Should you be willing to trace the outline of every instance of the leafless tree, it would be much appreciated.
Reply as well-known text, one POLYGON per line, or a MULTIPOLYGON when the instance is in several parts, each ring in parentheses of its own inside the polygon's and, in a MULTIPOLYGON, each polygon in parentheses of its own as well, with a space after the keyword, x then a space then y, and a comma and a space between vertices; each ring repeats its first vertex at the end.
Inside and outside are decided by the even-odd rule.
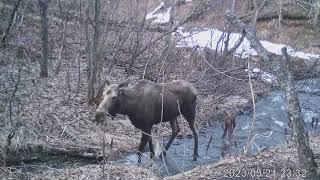
POLYGON ((41 24, 41 31, 42 49, 42 56, 40 62, 40 77, 43 78, 49 77, 48 76, 48 8, 49 0, 38 0, 39 8, 40 6, 41 24))
MULTIPOLYGON (((100 0, 95 0, 94 3, 94 10, 93 29, 93 35, 92 40, 89 44, 88 55, 89 53, 88 64, 88 89, 87 94, 88 102, 90 103, 94 100, 95 94, 95 86, 97 75, 97 61, 98 61, 97 57, 97 52, 99 44, 100 28, 99 20, 100 10, 100 0)), ((87 3, 91 3, 89 0, 87 3)), ((89 34, 86 35, 89 36, 89 34)))
POLYGON ((23 0, 17 0, 15 4, 11 14, 8 22, 8 26, 2 37, 1 43, 4 47, 6 43, 6 40, 10 32, 10 30, 14 22, 15 16, 22 1, 23 0))
POLYGON ((252 46, 258 53, 262 61, 272 69, 277 75, 279 80, 283 86, 282 87, 285 91, 286 95, 288 110, 289 125, 292 129, 294 133, 293 138, 295 144, 298 152, 298 158, 300 166, 308 171, 308 177, 314 178, 318 177, 317 170, 317 165, 314 160, 314 156, 309 144, 309 139, 305 124, 302 116, 296 89, 295 90, 294 76, 290 68, 290 58, 287 53, 285 48, 282 49, 283 57, 274 55, 270 53, 262 46, 261 42, 257 38, 255 30, 253 26, 245 24, 237 17, 234 14, 228 13, 226 17, 228 21, 232 23, 236 28, 246 31, 247 37, 250 42, 252 46))
POLYGON ((318 20, 319 22, 320 8, 320 1, 318 0, 314 0, 313 7, 314 5, 314 12, 313 23, 313 27, 316 28, 319 23, 318 20))
POLYGON ((268 19, 278 19, 280 23, 282 23, 283 19, 292 19, 303 20, 301 19, 307 20, 304 22, 309 22, 316 28, 318 23, 319 13, 319 0, 294 0, 296 1, 288 0, 261 0, 259 5, 259 1, 255 0, 245 0, 242 7, 242 14, 240 17, 245 21, 250 21, 254 23, 259 20, 268 19))
POLYGON ((318 177, 317 170, 317 165, 314 160, 313 153, 310 147, 308 134, 305 123, 302 116, 300 105, 297 92, 295 86, 294 80, 294 76, 290 68, 290 58, 285 47, 282 50, 283 59, 282 63, 284 63, 284 79, 283 79, 286 98, 288 110, 288 114, 289 122, 293 131, 293 137, 298 153, 298 157, 300 165, 308 171, 308 175, 312 177, 318 177))

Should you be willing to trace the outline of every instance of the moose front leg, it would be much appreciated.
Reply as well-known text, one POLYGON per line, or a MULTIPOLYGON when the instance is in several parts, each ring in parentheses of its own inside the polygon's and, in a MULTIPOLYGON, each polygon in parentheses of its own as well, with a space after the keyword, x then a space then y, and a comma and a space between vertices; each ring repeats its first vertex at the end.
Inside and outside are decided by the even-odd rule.
POLYGON ((148 135, 147 137, 146 133, 142 132, 142 135, 139 147, 138 148, 138 153, 137 151, 138 157, 138 163, 141 163, 141 159, 143 151, 148 141, 148 135))
POLYGON ((152 127, 151 127, 146 130, 147 140, 149 144, 150 154, 150 158, 152 159, 153 158, 155 154, 154 147, 152 142, 152 138, 151 133, 152 127))
POLYGON ((150 158, 152 159, 153 158, 155 154, 154 147, 152 141, 152 137, 150 136, 148 136, 148 140, 150 152, 150 158))

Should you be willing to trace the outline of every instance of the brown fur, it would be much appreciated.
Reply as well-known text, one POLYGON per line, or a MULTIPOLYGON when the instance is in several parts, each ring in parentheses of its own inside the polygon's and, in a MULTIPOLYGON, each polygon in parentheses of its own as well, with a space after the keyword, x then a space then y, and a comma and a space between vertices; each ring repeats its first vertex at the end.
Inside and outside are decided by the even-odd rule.
POLYGON ((235 119, 236 121, 236 117, 239 113, 239 110, 238 109, 234 109, 232 110, 228 110, 224 111, 223 115, 224 123, 225 121, 224 132, 222 138, 225 138, 227 134, 229 141, 232 137, 232 134, 234 129, 236 125, 235 119))
POLYGON ((194 145, 194 161, 198 155, 198 134, 197 125, 195 119, 196 96, 197 94, 196 89, 189 82, 182 80, 177 80, 164 84, 164 89, 161 83, 159 84, 146 80, 140 80, 136 86, 132 87, 126 87, 127 83, 120 83, 119 85, 113 84, 109 85, 103 100, 100 104, 98 109, 96 112, 96 120, 100 121, 103 116, 104 112, 113 117, 118 114, 128 115, 130 120, 135 127, 142 130, 142 136, 138 151, 139 156, 148 142, 152 157, 154 154, 154 150, 152 146, 151 130, 153 125, 161 122, 170 122, 172 129, 172 134, 165 148, 167 151, 175 138, 178 134, 180 130, 178 125, 177 118, 181 113, 188 122, 191 129, 194 135, 195 144, 194 145), (162 90, 164 95, 162 102, 162 90), (163 105, 163 116, 162 113, 162 103, 163 105), (180 106, 180 110, 178 107, 178 101, 180 106))

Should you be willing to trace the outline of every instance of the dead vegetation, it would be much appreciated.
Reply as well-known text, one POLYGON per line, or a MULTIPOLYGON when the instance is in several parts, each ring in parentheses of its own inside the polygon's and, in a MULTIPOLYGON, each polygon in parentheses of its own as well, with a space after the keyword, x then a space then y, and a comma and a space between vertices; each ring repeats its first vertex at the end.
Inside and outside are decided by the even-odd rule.
MULTIPOLYGON (((296 148, 291 144, 288 144, 277 147, 272 147, 269 149, 259 153, 253 156, 247 156, 243 155, 226 157, 226 158, 216 163, 202 166, 195 168, 192 170, 183 174, 179 174, 171 177, 165 179, 191 179, 194 177, 201 179, 220 179, 235 178, 258 179, 262 178, 273 179, 303 179, 305 174, 303 169, 299 168, 298 164, 297 153, 296 148)), ((313 137, 309 139, 314 153, 318 158, 320 154, 319 138, 313 137)), ((318 159, 318 164, 319 162, 319 158, 318 159)))
POLYGON ((110 179, 114 180, 123 179, 155 179, 153 180, 162 179, 158 175, 147 169, 135 166, 125 165, 115 165, 107 164, 106 169, 104 173, 100 170, 102 166, 98 165, 73 166, 68 167, 61 169, 57 168, 43 167, 36 167, 41 172, 35 173, 24 172, 19 169, 7 174, 7 178, 20 179, 75 179, 73 180, 80 179, 110 179))
MULTIPOLYGON (((159 177, 152 172, 144 168, 133 166, 105 164, 105 171, 102 170, 102 165, 88 165, 63 168, 56 168, 46 167, 43 171, 34 173, 31 171, 2 166, 10 163, 15 165, 30 161, 42 161, 43 156, 51 154, 93 159, 100 163, 105 156, 109 160, 115 159, 122 154, 134 151, 138 145, 140 136, 140 131, 132 126, 129 120, 122 116, 118 117, 114 120, 109 119, 103 124, 97 124, 93 122, 96 105, 88 105, 86 101, 87 85, 86 77, 88 57, 85 52, 85 35, 81 33, 80 23, 84 19, 70 10, 58 15, 59 5, 54 2, 51 6, 54 12, 49 13, 49 48, 50 54, 49 69, 58 71, 49 75, 49 79, 40 80, 38 76, 39 72, 38 63, 40 56, 39 17, 35 14, 36 7, 26 7, 30 12, 19 18, 23 22, 14 29, 9 39, 7 47, 0 49, 0 166, 0 177, 15 178, 29 177, 31 179, 44 179, 48 177, 55 179, 78 179, 82 178, 93 179, 105 178, 116 179, 158 179, 159 177), (63 20, 62 14, 68 16, 68 21, 63 20)), ((215 52, 204 52, 196 48, 179 48, 173 47, 165 63, 161 60, 165 42, 161 37, 166 27, 154 27, 150 22, 140 25, 143 15, 158 5, 156 1, 149 1, 142 7, 130 0, 122 1, 118 7, 114 7, 114 12, 100 21, 107 22, 108 31, 102 38, 102 45, 97 56, 103 69, 97 72, 99 80, 96 84, 99 88, 106 73, 115 81, 120 81, 129 76, 134 79, 133 84, 143 77, 154 81, 158 81, 165 77, 166 81, 177 79, 184 79, 193 83, 200 92, 197 108, 197 120, 200 126, 205 126, 210 121, 222 120, 222 113, 227 108, 239 106, 241 109, 250 110, 250 88, 247 81, 246 60, 236 57, 228 57, 224 59, 215 52), (208 61, 213 62, 215 69, 209 66, 208 61), (136 17, 134 21, 129 17, 136 17), (133 44, 138 40, 139 44, 133 44)), ((293 167, 294 162, 286 162, 294 156, 291 150, 277 148, 264 154, 243 159, 232 157, 216 164, 200 167, 185 174, 190 180, 194 177, 213 178, 222 177, 223 169, 231 166, 247 167, 245 161, 249 162, 250 167, 260 167, 259 162, 264 167, 293 167), (277 159, 287 153, 291 156, 277 164, 277 159)), ((295 44, 299 47, 303 47, 308 43, 297 39, 307 39, 316 43, 317 32, 298 26, 283 26, 280 35, 276 35, 274 21, 257 23, 257 27, 260 37, 279 43, 295 44), (301 31, 307 32, 303 37, 301 31)), ((186 28, 208 28, 212 27, 223 29, 225 25, 223 12, 229 4, 224 3, 222 6, 216 5, 208 11, 206 15, 200 15, 185 24, 186 28)), ((262 96, 270 90, 271 86, 254 78, 253 83, 256 96, 262 96)), ((194 2, 180 6, 177 11, 178 16, 184 17, 185 9, 192 11, 194 2)), ((179 137, 191 134, 185 121, 179 120, 181 130, 179 137)), ((163 131, 159 133, 163 136, 169 136, 170 130, 169 124, 161 124, 163 131)), ((172 178, 184 178, 181 174, 172 178)), ((310 51, 317 52, 317 49, 310 48, 310 51)))
MULTIPOLYGON (((190 171, 170 177, 164 179, 192 179, 195 177, 202 179, 216 179, 235 178, 236 176, 243 177, 250 179, 255 179, 261 177, 266 177, 266 174, 269 174, 269 179, 277 179, 281 178, 296 179, 300 179, 303 175, 303 170, 300 171, 301 173, 299 177, 298 174, 290 174, 285 172, 285 170, 293 172, 293 171, 298 172, 296 151, 292 144, 288 144, 280 147, 273 147, 254 156, 243 156, 243 155, 227 157, 217 163, 197 167, 190 171), (259 171, 265 174, 260 176, 259 171), (237 175, 238 171, 242 172, 237 175), (275 170, 275 174, 273 174, 273 170, 275 170)), ((102 177, 101 165, 85 165, 87 166, 75 167, 69 167, 62 169, 44 167, 45 170, 40 173, 23 173, 18 170, 13 173, 5 172, 8 173, 8 178, 18 178, 22 176, 31 178, 32 179, 41 179, 47 177, 58 178, 77 179, 81 178, 98 179, 102 177)), ((138 178, 139 179, 162 179, 152 172, 144 168, 133 166, 128 166, 124 165, 118 166, 107 164, 106 169, 105 178, 116 179, 138 178)), ((316 157, 320 157, 319 139, 315 137, 311 137, 311 145, 316 157)))

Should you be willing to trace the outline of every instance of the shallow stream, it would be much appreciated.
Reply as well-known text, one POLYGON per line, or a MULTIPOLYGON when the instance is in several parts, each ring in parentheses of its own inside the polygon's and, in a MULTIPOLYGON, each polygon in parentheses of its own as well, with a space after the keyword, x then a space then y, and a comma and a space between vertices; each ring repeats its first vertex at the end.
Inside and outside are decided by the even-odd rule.
MULTIPOLYGON (((166 160, 159 158, 152 160, 149 159, 149 153, 146 153, 142 160, 141 164, 137 163, 137 155, 134 153, 129 154, 115 162, 118 163, 122 163, 133 164, 150 168, 157 171, 164 176, 173 175, 181 172, 182 171, 187 171, 197 166, 211 163, 217 161, 227 154, 236 154, 242 152, 248 138, 248 134, 251 124, 253 116, 252 114, 239 115, 236 119, 237 124, 231 142, 221 139, 223 132, 223 123, 221 122, 210 123, 210 125, 201 129, 199 139, 199 154, 200 156, 197 161, 192 161, 193 147, 193 137, 181 138, 176 138, 167 153, 166 160), (212 137, 211 144, 209 142, 212 137)), ((274 91, 268 96, 263 98, 256 103, 256 121, 254 125, 253 136, 255 136, 254 142, 251 148, 251 152, 255 153, 256 152, 285 142, 288 130, 288 120, 286 112, 285 96, 283 92, 279 91, 274 91)), ((320 129, 319 127, 315 129, 311 127, 311 120, 313 116, 319 116, 320 108, 320 96, 304 93, 299 93, 299 97, 303 114, 303 116, 310 134, 320 134, 320 129)), ((319 92, 320 88, 320 84, 319 80, 315 80, 311 81, 301 81, 298 86, 299 91, 314 92, 319 92), (304 88, 306 84, 308 87, 304 88)))

